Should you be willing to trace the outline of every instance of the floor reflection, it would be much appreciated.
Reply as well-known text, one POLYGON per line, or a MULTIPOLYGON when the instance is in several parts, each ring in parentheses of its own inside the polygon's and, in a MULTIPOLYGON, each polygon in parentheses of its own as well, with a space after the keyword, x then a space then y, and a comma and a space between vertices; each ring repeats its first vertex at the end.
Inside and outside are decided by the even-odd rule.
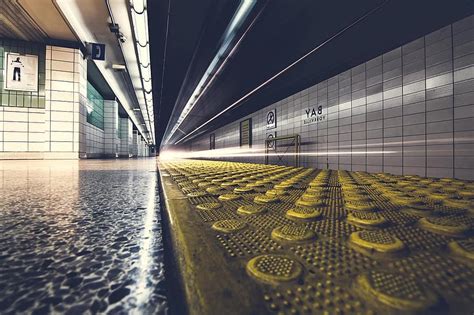
POLYGON ((88 312, 125 313, 158 313, 166 311, 161 236, 161 230, 159 222, 156 165, 155 159, 128 160, 38 161, 0 161, 0 313, 22 312, 39 314, 56 312, 76 314, 88 312))

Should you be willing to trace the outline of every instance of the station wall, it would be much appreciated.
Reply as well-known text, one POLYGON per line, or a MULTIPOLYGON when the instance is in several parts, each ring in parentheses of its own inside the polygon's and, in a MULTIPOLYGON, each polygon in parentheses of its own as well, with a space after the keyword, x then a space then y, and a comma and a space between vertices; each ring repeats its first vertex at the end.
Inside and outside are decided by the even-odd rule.
MULTIPOLYGON (((252 118, 252 151, 262 152, 267 134, 276 132, 277 137, 296 134, 301 136, 301 166, 374 172, 386 172, 394 174, 415 174, 431 177, 451 177, 474 180, 474 16, 470 16, 395 49, 266 107, 238 121, 198 137, 190 143, 188 149, 193 151, 210 150, 210 134, 215 134, 215 149, 239 147, 239 122, 248 118, 252 118), (266 116, 271 110, 276 110, 276 128, 267 129, 266 116)), ((224 159, 264 163, 264 156, 224 159)))
MULTIPOLYGON (((0 39, 0 159, 68 159, 130 156, 121 153, 126 145, 131 147, 125 151, 132 151, 132 142, 126 137, 120 139, 118 104, 115 100, 103 100, 103 111, 102 124, 94 124, 89 122, 91 105, 88 96, 87 61, 79 49, 67 48, 7 39, 0 39), (38 55, 38 92, 23 92, 4 89, 5 75, 5 52, 38 55)), ((127 127, 132 130, 131 120, 125 117, 128 121, 127 127)), ((141 150, 140 155, 146 152, 141 150)))

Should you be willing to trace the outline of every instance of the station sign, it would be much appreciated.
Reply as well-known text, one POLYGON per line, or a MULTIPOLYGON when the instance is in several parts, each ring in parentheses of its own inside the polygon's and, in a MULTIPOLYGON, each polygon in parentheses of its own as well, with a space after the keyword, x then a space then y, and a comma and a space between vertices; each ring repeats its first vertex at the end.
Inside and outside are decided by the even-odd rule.
POLYGON ((266 119, 266 129, 271 129, 276 128, 277 118, 276 113, 276 109, 270 110, 272 111, 267 112, 266 119))
POLYGON ((303 123, 304 125, 311 124, 319 122, 326 120, 326 115, 327 117, 326 109, 321 105, 316 106, 310 107, 304 110, 303 117, 303 123))

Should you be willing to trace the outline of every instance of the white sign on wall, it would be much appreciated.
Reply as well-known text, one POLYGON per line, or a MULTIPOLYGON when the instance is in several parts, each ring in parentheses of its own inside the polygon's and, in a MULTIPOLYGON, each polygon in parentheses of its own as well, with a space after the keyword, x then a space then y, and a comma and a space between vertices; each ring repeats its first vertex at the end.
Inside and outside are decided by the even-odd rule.
POLYGON ((34 55, 22 55, 17 53, 5 52, 5 84, 4 88, 8 90, 29 91, 36 92, 38 89, 38 56, 34 55))
POLYGON ((326 120, 326 111, 321 104, 318 106, 310 107, 304 110, 303 117, 303 124, 310 124, 315 123, 326 120))
POLYGON ((267 112, 266 119, 266 127, 267 129, 271 129, 276 128, 276 123, 277 119, 276 114, 276 109, 270 110, 272 111, 267 112))
POLYGON ((266 145, 269 150, 275 150, 276 148, 276 146, 275 141, 271 141, 276 138, 276 132, 266 133, 266 145))

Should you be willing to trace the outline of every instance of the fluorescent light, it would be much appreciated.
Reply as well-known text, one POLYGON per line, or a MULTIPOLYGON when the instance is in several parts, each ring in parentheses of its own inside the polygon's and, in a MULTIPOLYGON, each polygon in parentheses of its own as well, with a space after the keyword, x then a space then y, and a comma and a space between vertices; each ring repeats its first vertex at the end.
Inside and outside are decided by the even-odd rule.
POLYGON ((222 43, 217 53, 212 60, 198 84, 185 105, 181 113, 171 131, 167 136, 164 143, 166 144, 189 114, 209 86, 212 80, 207 80, 215 71, 221 59, 228 53, 228 49, 236 34, 238 29, 248 15, 255 4, 257 0, 242 0, 237 10, 226 29, 224 33, 222 43))
POLYGON ((149 125, 148 129, 152 131, 154 137, 154 126, 150 121, 151 117, 153 117, 153 99, 147 96, 147 93, 151 93, 152 89, 152 82, 149 45, 148 18, 146 4, 145 0, 131 0, 132 11, 131 14, 132 18, 133 30, 136 41, 135 45, 138 57, 138 64, 141 75, 140 82, 137 86, 134 83, 135 88, 140 87, 137 91, 137 97, 140 103, 140 107, 146 108, 142 111, 148 113, 148 115, 144 115, 144 119, 149 125))

